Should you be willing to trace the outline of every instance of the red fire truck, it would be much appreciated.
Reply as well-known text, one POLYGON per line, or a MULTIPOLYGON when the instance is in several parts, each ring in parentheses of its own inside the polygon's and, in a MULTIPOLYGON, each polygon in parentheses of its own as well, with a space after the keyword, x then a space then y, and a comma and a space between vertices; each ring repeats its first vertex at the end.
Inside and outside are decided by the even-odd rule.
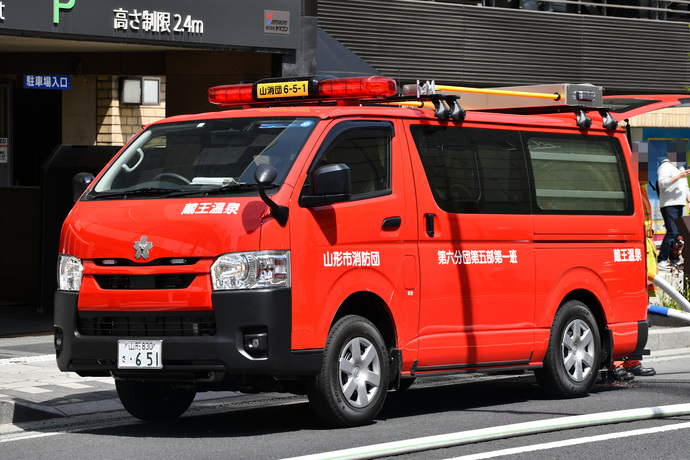
POLYGON ((601 88, 587 85, 491 90, 439 86, 429 82, 398 89, 394 80, 380 77, 340 78, 310 77, 272 80, 209 89, 209 101, 232 110, 169 118, 146 126, 87 187, 62 226, 55 309, 55 342, 59 369, 85 376, 113 376, 123 406, 134 416, 148 421, 176 417, 185 412, 198 392, 217 390, 294 392, 307 395, 316 414, 327 423, 347 427, 371 422, 381 409, 388 391, 407 388, 416 378, 454 373, 530 370, 547 391, 562 398, 585 395, 611 360, 641 356, 647 339, 647 304, 644 229, 641 199, 625 134, 603 104, 601 88))

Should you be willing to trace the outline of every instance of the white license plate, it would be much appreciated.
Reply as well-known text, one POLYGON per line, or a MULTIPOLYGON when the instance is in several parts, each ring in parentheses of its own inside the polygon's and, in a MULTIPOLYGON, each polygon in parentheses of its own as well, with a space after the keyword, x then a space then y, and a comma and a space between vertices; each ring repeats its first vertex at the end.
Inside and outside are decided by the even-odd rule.
POLYGON ((118 368, 123 369, 162 369, 162 340, 118 340, 118 368))

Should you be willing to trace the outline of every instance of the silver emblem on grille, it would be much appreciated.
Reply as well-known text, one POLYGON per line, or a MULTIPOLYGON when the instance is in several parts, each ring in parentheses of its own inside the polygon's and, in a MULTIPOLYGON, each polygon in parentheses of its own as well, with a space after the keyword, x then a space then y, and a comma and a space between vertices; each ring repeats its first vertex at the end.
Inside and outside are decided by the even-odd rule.
POLYGON ((135 259, 139 259, 143 257, 144 259, 148 259, 149 255, 149 250, 152 249, 153 245, 152 243, 148 241, 146 236, 142 236, 140 240, 134 243, 134 248, 136 251, 135 255, 135 259))

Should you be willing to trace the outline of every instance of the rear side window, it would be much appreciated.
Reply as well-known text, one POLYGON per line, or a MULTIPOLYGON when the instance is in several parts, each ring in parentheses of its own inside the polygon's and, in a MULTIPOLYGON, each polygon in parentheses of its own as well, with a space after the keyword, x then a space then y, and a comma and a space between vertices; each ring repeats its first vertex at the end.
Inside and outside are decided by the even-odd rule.
POLYGON ((617 139, 606 137, 562 135, 538 133, 523 133, 530 158, 534 177, 536 204, 538 209, 545 212, 568 213, 627 213, 632 211, 632 203, 629 180, 627 175, 621 147, 617 139))
POLYGON ((477 129, 451 126, 433 126, 413 125, 410 130, 418 151, 436 203, 446 212, 461 213, 523 214, 531 212, 529 184, 526 164, 519 133, 515 131, 477 129))

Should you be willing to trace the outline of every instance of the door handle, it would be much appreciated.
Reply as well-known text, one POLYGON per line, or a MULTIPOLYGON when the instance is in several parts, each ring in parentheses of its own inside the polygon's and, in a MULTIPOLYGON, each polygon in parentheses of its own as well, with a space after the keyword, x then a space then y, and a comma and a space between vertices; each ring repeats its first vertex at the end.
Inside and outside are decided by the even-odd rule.
POLYGON ((425 213, 426 227, 426 232, 429 237, 434 237, 435 232, 434 229, 434 220, 435 214, 431 213, 427 213, 426 215, 425 213))
POLYGON ((385 230, 394 230, 400 227, 401 225, 401 217, 397 216, 393 217, 389 217, 384 219, 382 225, 382 229, 385 230))

